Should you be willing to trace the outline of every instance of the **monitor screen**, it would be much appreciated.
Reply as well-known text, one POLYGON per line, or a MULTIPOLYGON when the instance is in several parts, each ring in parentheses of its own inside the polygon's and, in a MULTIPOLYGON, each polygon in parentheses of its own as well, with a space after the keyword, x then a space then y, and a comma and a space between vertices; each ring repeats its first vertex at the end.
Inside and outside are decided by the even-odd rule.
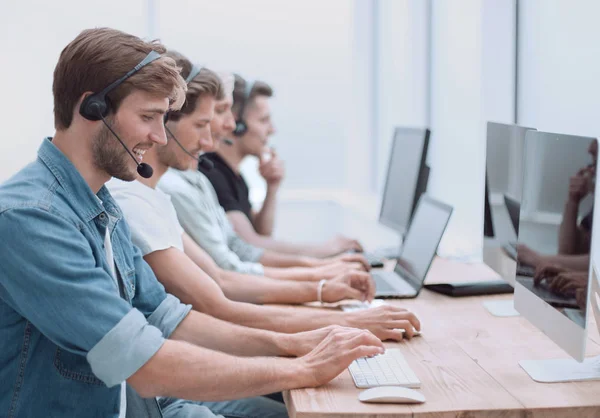
POLYGON ((533 129, 516 125, 488 122, 487 127, 486 152, 486 172, 484 202, 484 236, 496 238, 502 244, 516 241, 516 236, 505 204, 504 195, 508 196, 517 203, 521 201, 523 166, 523 150, 526 132, 533 129))
POLYGON ((398 260, 398 266, 402 268, 409 274, 404 276, 419 283, 423 282, 436 253, 440 241, 442 237, 452 212, 452 208, 425 195, 420 198, 415 214, 405 238, 401 254, 398 260))
POLYGON ((429 134, 429 130, 414 128, 396 128, 393 139, 380 213, 379 220, 382 224, 387 226, 404 235, 407 231, 415 201, 419 198, 418 193, 425 191, 428 171, 425 164, 429 134))
POLYGON ((598 143, 594 138, 531 131, 527 133, 524 151, 523 191, 519 218, 517 255, 518 263, 515 305, 521 313, 575 357, 581 357, 584 343, 579 332, 585 328, 587 294, 590 263, 590 250, 592 239, 593 203, 595 192, 598 143))

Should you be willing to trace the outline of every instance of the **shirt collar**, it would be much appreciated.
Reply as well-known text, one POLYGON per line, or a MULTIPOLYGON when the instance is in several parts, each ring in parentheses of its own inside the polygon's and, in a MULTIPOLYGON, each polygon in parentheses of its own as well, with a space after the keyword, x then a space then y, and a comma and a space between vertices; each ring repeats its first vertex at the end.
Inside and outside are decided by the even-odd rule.
POLYGON ((43 142, 38 151, 38 157, 47 167, 54 176, 65 191, 68 199, 76 210, 82 214, 86 221, 90 221, 106 210, 112 216, 119 219, 122 217, 121 212, 116 203, 104 185, 96 196, 87 183, 76 168, 68 158, 51 142, 52 138, 47 137, 43 142))

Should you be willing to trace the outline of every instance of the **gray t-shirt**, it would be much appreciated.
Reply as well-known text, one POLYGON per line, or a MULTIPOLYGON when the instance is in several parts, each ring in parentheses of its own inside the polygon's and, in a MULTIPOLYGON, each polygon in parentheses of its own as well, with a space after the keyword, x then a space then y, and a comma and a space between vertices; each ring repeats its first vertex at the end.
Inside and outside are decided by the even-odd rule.
POLYGON ((208 253, 221 268, 242 273, 264 275, 264 267, 257 261, 262 257, 264 250, 248 243, 238 236, 231 225, 223 209, 220 205, 213 187, 205 175, 195 170, 183 171, 169 169, 159 181, 158 188, 170 195, 180 223, 189 236, 208 253))

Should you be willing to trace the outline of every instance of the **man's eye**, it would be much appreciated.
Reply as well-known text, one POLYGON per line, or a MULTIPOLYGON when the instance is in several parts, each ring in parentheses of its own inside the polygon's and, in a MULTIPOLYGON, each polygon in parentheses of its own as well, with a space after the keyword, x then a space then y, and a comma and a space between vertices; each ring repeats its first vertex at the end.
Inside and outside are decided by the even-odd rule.
POLYGON ((142 119, 145 121, 152 121, 153 119, 153 117, 152 116, 144 115, 143 114, 142 119))

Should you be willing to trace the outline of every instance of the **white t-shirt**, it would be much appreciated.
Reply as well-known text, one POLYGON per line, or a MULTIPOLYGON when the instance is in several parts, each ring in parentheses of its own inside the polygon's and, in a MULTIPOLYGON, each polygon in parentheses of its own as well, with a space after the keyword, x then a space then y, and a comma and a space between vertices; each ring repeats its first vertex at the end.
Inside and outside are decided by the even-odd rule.
POLYGON ((143 255, 173 247, 183 251, 182 235, 184 231, 179 223, 175 210, 168 195, 161 191, 147 186, 138 181, 126 182, 114 178, 106 184, 110 192, 119 205, 130 228, 133 243, 141 249, 143 255))

